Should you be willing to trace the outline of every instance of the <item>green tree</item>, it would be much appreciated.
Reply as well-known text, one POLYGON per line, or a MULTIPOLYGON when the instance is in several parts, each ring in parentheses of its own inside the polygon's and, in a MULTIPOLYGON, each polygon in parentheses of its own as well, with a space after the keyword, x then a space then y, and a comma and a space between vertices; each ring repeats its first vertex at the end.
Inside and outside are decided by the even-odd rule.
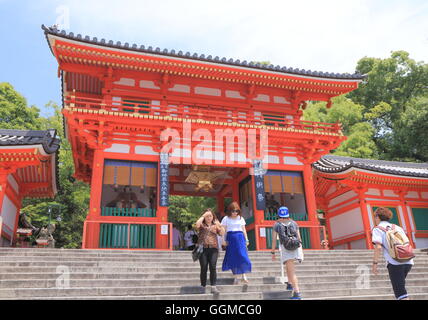
MULTIPOLYGON (((56 129, 59 138, 61 142, 59 152, 59 161, 58 165, 59 169, 59 190, 54 199, 39 199, 25 198, 23 202, 21 211, 27 214, 29 219, 32 224, 38 227, 47 225, 49 220, 48 209, 50 205, 56 206, 60 208, 61 216, 62 221, 56 222, 57 228, 54 235, 58 247, 77 248, 81 247, 82 236, 83 232, 83 222, 86 216, 89 202, 89 185, 77 181, 73 178, 74 166, 70 145, 64 135, 63 126, 63 121, 60 107, 51 101, 45 107, 53 110, 53 116, 46 118, 40 117, 40 110, 34 106, 28 106, 25 98, 20 94, 8 83, 0 83, 0 128, 5 129, 36 130, 56 129)), ((56 219, 57 211, 54 208, 52 217, 56 219)))
POLYGON ((15 90, 11 84, 4 82, 0 83, 0 128, 5 129, 35 130, 41 129, 42 121, 39 115, 40 110, 34 106, 29 107, 25 98, 15 90))
POLYGON ((318 102, 309 104, 307 109, 304 112, 304 119, 312 121, 330 123, 341 123, 344 135, 347 136, 347 140, 344 141, 339 148, 333 151, 337 155, 365 158, 371 158, 376 156, 376 147, 373 141, 374 130, 370 123, 366 122, 363 115, 364 106, 355 103, 344 95, 332 99, 333 105, 331 109, 326 109, 326 102, 318 102))
POLYGON ((393 148, 395 151, 396 157, 402 160, 410 161, 417 160, 427 162, 428 160, 428 96, 423 96, 412 99, 407 105, 406 111, 401 116, 397 123, 394 133, 393 148))
POLYGON ((170 196, 170 205, 168 209, 168 215, 169 221, 175 224, 179 230, 183 232, 187 230, 187 225, 193 225, 200 217, 202 213, 205 209, 210 208, 216 212, 216 198, 204 197, 178 196, 170 196))
POLYGON ((391 53, 391 57, 384 59, 365 57, 360 60, 357 65, 357 69, 359 72, 367 75, 366 80, 360 84, 359 88, 348 95, 353 101, 362 105, 365 107, 364 114, 365 118, 372 124, 375 130, 374 141, 378 150, 379 157, 391 160, 399 160, 405 158, 409 160, 422 160, 423 158, 419 154, 409 151, 413 147, 409 145, 407 151, 401 143, 405 135, 410 133, 411 126, 407 128, 409 132, 403 134, 402 121, 403 116, 416 98, 427 96, 428 82, 428 65, 423 62, 417 62, 409 57, 408 53, 404 51, 396 51, 391 53), (413 155, 412 157, 404 156, 409 153, 413 155), (396 135, 400 132, 401 138, 396 135))

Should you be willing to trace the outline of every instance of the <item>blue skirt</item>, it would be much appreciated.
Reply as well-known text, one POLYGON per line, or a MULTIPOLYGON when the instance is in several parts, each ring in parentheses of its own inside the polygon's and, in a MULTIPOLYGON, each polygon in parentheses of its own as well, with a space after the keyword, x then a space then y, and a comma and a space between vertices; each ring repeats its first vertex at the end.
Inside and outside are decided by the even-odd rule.
POLYGON ((231 269, 233 274, 240 274, 247 273, 251 272, 251 262, 249 258, 245 239, 244 235, 242 231, 233 231, 231 232, 227 232, 226 239, 228 243, 222 266, 222 271, 227 271, 231 269))

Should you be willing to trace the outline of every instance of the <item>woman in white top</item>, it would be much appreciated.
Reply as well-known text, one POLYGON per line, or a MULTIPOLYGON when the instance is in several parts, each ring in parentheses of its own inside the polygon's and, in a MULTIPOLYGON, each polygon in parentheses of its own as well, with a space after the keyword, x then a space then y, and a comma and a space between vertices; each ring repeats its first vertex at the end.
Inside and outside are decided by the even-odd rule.
POLYGON ((235 277, 234 284, 239 284, 239 275, 242 275, 242 279, 243 283, 248 284, 248 280, 245 274, 251 272, 251 262, 249 259, 247 247, 249 243, 247 233, 245 227, 245 219, 240 214, 240 206, 235 202, 230 204, 226 215, 220 224, 225 228, 225 238, 222 243, 226 246, 226 251, 223 262, 222 269, 224 271, 231 270, 235 277))

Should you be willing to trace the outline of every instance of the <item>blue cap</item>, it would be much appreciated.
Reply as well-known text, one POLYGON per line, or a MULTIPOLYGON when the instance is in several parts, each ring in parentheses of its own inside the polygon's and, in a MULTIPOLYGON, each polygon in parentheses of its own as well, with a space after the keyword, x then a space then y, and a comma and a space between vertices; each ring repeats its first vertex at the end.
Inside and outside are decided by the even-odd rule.
POLYGON ((278 216, 282 218, 288 218, 289 216, 289 211, 287 207, 283 206, 278 209, 278 216))

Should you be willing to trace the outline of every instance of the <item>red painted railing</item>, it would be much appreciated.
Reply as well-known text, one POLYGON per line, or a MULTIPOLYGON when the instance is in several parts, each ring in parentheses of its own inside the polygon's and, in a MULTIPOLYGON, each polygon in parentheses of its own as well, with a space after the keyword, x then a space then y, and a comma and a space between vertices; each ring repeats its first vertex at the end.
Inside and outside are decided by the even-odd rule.
MULTIPOLYGON (((255 226, 255 228, 256 248, 261 251, 266 251, 271 249, 266 247, 266 242, 263 246, 261 243, 261 233, 260 229, 263 228, 271 228, 274 226, 270 224, 261 224, 255 226)), ((326 230, 325 226, 302 226, 299 228, 304 228, 318 231, 320 235, 320 249, 324 250, 328 250, 328 246, 323 246, 322 242, 327 240, 327 237, 326 230)), ((305 249, 308 250, 312 250, 310 249, 305 249)), ((265 236, 263 237, 266 237, 266 233, 265 236)), ((313 245, 313 243, 310 244, 313 245)))
POLYGON ((248 108, 239 108, 208 104, 200 104, 194 105, 181 101, 162 101, 162 105, 158 104, 153 104, 137 99, 126 101, 111 101, 107 103, 101 99, 83 97, 76 95, 69 95, 65 97, 65 105, 72 108, 101 111, 112 112, 114 116, 120 116, 124 113, 131 114, 136 114, 157 117, 168 117, 172 120, 177 118, 182 119, 211 121, 229 124, 232 126, 241 125, 247 125, 266 126, 269 128, 290 128, 294 130, 302 130, 314 133, 322 133, 339 134, 341 129, 340 123, 333 123, 335 124, 290 119, 286 118, 286 114, 277 112, 249 110, 248 108))

